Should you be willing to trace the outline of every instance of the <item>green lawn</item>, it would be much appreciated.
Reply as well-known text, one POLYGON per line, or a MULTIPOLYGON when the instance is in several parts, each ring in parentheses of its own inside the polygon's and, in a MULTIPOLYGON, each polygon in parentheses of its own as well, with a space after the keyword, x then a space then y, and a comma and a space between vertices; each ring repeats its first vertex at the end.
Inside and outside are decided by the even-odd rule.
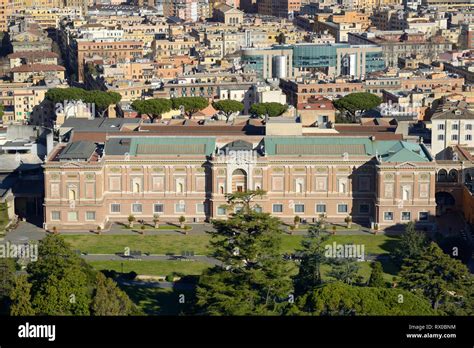
POLYGON ((131 250, 139 250, 144 253, 161 254, 174 253, 179 255, 183 251, 194 251, 195 254, 206 254, 208 250, 207 245, 210 237, 206 235, 140 235, 64 235, 65 240, 71 244, 73 249, 77 249, 92 254, 113 254, 119 252, 123 252, 127 246, 131 250))
MULTIPOLYGON (((381 235, 340 235, 330 236, 327 243, 331 243, 335 242, 339 244, 351 244, 351 243, 364 245, 365 253, 376 254, 390 253, 395 247, 398 241, 398 237, 389 236, 380 234, 381 235)), ((293 251, 297 249, 301 248, 301 240, 305 237, 301 235, 284 235, 283 237, 282 250, 284 253, 293 251)))
POLYGON ((123 262, 123 272, 126 273, 133 271, 140 275, 166 276, 174 273, 182 275, 198 275, 211 266, 210 264, 202 262, 194 261, 151 261, 129 260, 124 261, 89 261, 88 263, 98 270, 114 270, 118 272, 122 271, 121 265, 123 262))
MULTIPOLYGON (((367 282, 370 276, 371 270, 371 262, 357 262, 359 269, 358 274, 362 276, 363 282, 367 282)), ((389 261, 383 262, 384 270, 383 277, 386 282, 392 282, 394 275, 390 273, 385 269, 385 265, 390 266, 387 268, 396 267, 389 261)), ((321 274, 323 279, 327 281, 331 281, 335 279, 326 274, 332 269, 330 265, 324 264, 321 268, 321 274)))
MULTIPOLYGON (((66 241, 70 243, 73 249, 77 249, 90 254, 112 254, 124 251, 126 246, 132 250, 139 250, 145 253, 160 254, 165 254, 170 253, 179 254, 183 251, 194 251, 195 254, 202 255, 209 253, 208 245, 210 237, 207 235, 63 235, 66 241)), ((351 244, 363 244, 365 248, 365 253, 378 254, 389 253, 396 246, 398 237, 379 235, 337 235, 329 237, 328 243, 351 244)), ((301 247, 302 235, 282 235, 282 253, 291 252, 301 247)))
POLYGON ((171 315, 175 316, 191 312, 190 307, 193 302, 194 292, 187 290, 181 290, 179 291, 167 288, 151 288, 135 286, 120 286, 129 296, 132 301, 145 313, 149 315, 171 315), (184 294, 184 303, 180 303, 180 295, 182 300, 184 294))

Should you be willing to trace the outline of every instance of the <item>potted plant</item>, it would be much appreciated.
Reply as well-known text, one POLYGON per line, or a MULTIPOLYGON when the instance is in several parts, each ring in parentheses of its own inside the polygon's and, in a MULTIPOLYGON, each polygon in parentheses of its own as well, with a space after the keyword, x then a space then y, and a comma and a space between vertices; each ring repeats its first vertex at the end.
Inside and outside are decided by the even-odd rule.
POLYGON ((186 221, 186 218, 184 216, 180 216, 179 218, 180 228, 183 229, 184 229, 184 225, 186 221))
POLYGON ((352 225, 352 219, 351 215, 348 215, 345 219, 346 225, 347 223, 347 228, 350 229, 352 225))
POLYGON ((53 234, 58 234, 58 231, 56 226, 53 226, 52 230, 53 232, 53 234))
POLYGON ((300 221, 301 223, 301 218, 299 216, 295 216, 294 219, 294 229, 298 229, 299 227, 300 221))
POLYGON ((144 222, 143 225, 142 223, 140 228, 141 230, 141 234, 144 235, 146 226, 145 226, 144 222))
POLYGON ((160 221, 159 216, 158 214, 154 214, 153 219, 154 224, 154 228, 157 229, 159 228, 159 223, 160 221))
POLYGON ((332 234, 335 235, 336 235, 336 229, 337 229, 336 225, 333 225, 332 228, 332 234))
POLYGON ((133 215, 129 215, 128 220, 129 224, 129 228, 133 228, 134 224, 135 219, 136 220, 134 216, 133 215))
POLYGON ((374 225, 374 235, 377 235, 379 228, 379 226, 376 222, 374 225))
POLYGON ((101 226, 97 226, 97 234, 100 235, 101 233, 101 228, 102 230, 101 226))

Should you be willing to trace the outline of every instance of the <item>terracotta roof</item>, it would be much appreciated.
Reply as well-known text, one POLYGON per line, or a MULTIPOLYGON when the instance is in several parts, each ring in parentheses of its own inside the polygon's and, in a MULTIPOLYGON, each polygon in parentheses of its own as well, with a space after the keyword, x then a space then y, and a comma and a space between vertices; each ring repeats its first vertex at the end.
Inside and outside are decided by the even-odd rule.
POLYGON ((58 58, 58 54, 48 51, 22 51, 20 52, 15 52, 8 55, 7 58, 11 59, 22 58, 32 59, 37 58, 58 58))
POLYGON ((213 104, 209 104, 207 107, 193 114, 193 116, 205 116, 210 117, 216 114, 217 112, 217 110, 211 105, 213 104))
POLYGON ((11 69, 11 72, 32 72, 51 71, 64 71, 66 70, 63 66, 51 64, 25 64, 11 69))

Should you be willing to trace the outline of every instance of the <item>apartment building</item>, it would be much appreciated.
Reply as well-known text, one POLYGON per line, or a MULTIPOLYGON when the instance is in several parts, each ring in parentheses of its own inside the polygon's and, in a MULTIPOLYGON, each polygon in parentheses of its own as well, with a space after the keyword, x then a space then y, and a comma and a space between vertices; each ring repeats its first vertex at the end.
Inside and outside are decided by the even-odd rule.
POLYGON ((75 39, 71 46, 72 52, 72 56, 77 58, 76 59, 77 78, 79 82, 83 82, 85 62, 86 58, 100 57, 118 62, 139 58, 143 57, 143 42, 138 41, 118 40, 113 39, 109 40, 94 40, 90 41, 85 39, 75 39))
POLYGON ((427 38, 425 34, 421 33, 409 33, 401 31, 386 31, 384 32, 350 33, 348 33, 348 40, 350 44, 370 44, 380 46, 382 49, 384 62, 390 67, 398 67, 399 58, 408 57, 414 55, 418 55, 433 61, 437 59, 438 55, 452 49, 452 44, 442 36, 434 36, 427 38))
POLYGON ((60 80, 60 81, 65 79, 65 70, 66 70, 63 66, 51 64, 30 64, 26 65, 22 65, 15 67, 10 70, 13 82, 30 82, 37 83, 41 81, 48 80, 60 80))
POLYGON ((287 95, 288 103, 296 106, 300 104, 308 103, 314 96, 321 95, 329 95, 333 96, 340 95, 344 95, 357 92, 364 92, 364 86, 363 82, 356 82, 343 79, 337 79, 333 81, 322 81, 317 79, 305 78, 300 78, 295 80, 287 79, 280 79, 280 86, 285 94, 287 95))
POLYGON ((23 52, 18 52, 7 55, 7 59, 9 60, 10 64, 10 68, 17 67, 26 64, 48 64, 57 65, 59 56, 56 53, 47 51, 27 51, 23 52))
POLYGON ((448 159, 449 151, 450 147, 459 145, 468 148, 474 148, 474 142, 473 137, 474 117, 473 106, 463 101, 443 102, 435 111, 431 118, 432 136, 432 140, 431 149, 434 156, 438 159, 448 159))

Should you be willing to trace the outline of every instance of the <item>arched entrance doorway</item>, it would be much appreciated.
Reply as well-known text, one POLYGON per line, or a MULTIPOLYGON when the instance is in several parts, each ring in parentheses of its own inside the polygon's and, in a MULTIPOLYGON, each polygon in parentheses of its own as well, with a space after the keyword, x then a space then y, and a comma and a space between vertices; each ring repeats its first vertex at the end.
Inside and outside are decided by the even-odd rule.
POLYGON ((240 169, 237 169, 233 171, 232 176, 232 192, 245 192, 247 189, 247 174, 244 170, 240 169))
POLYGON ((437 192, 435 196, 437 207, 437 215, 441 215, 450 212, 454 211, 455 205, 455 199, 451 193, 447 192, 437 192))

